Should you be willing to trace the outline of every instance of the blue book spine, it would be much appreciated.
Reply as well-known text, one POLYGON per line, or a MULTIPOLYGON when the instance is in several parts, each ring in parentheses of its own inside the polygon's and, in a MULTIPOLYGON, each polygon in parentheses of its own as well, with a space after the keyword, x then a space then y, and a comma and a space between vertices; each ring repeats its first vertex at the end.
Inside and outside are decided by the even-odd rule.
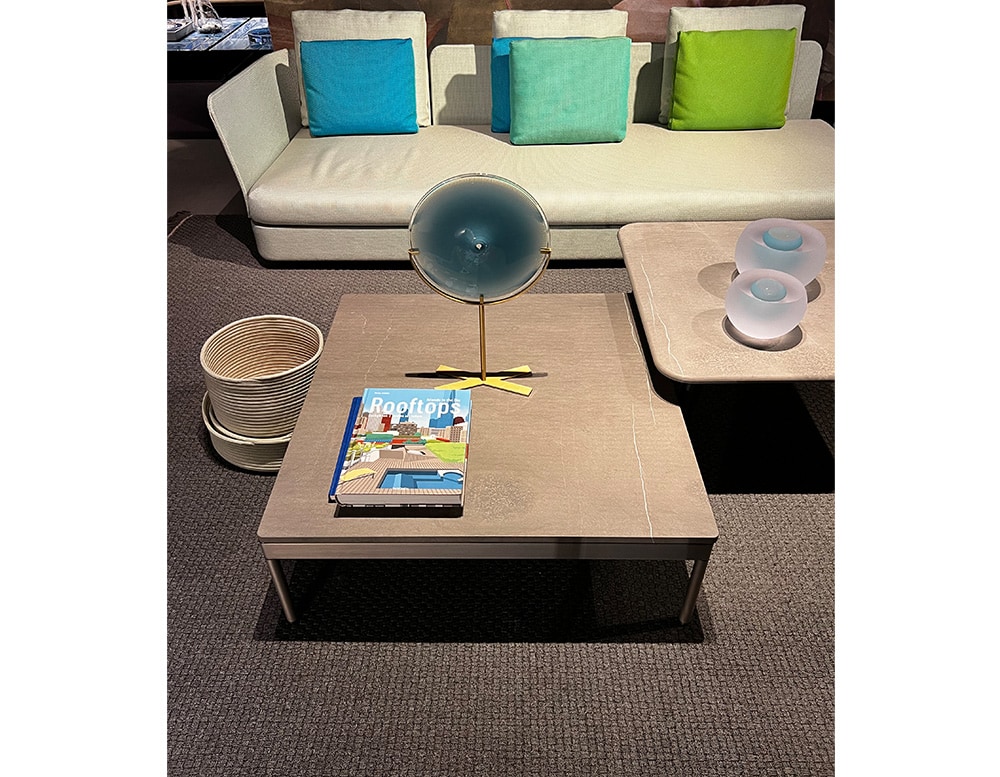
POLYGON ((353 398, 336 464, 335 470, 329 491, 329 501, 334 502, 337 487, 349 446, 353 435, 353 431, 358 414, 361 407, 362 398, 358 396, 353 398))

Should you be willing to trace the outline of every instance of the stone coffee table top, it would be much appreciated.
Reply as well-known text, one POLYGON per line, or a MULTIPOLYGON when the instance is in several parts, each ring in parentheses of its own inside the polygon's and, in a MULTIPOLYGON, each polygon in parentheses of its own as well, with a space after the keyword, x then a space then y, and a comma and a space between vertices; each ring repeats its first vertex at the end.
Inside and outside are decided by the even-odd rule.
POLYGON ((473 389, 466 498, 461 517, 360 517, 339 515, 326 498, 351 400, 366 387, 434 387, 445 381, 432 375, 439 364, 479 371, 478 310, 434 294, 342 296, 326 344, 257 533, 266 558, 442 556, 505 557, 706 558, 719 533, 679 407, 654 393, 625 294, 528 294, 486 309, 487 370, 494 371, 528 364, 534 376, 516 378, 534 388, 528 397, 486 387, 473 389))

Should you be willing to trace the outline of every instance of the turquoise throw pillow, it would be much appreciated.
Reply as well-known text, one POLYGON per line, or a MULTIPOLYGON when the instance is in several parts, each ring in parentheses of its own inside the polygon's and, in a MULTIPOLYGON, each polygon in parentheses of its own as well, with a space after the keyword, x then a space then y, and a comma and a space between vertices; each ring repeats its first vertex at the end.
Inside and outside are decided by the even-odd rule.
POLYGON ((418 129, 416 114, 414 60, 412 40, 407 39, 302 41, 300 45, 300 59, 310 130, 314 136, 417 133, 418 129))
POLYGON ((493 38, 491 50, 491 96, 492 104, 491 131, 501 133, 510 133, 510 92, 509 59, 510 45, 513 40, 525 40, 521 37, 513 38, 493 38))
POLYGON ((684 31, 679 33, 671 110, 668 127, 674 130, 732 130, 778 128, 784 125, 796 45, 796 30, 762 30, 684 31))
POLYGON ((618 142, 624 140, 627 131, 631 41, 628 37, 513 40, 510 45, 510 61, 511 143, 519 145, 618 142))

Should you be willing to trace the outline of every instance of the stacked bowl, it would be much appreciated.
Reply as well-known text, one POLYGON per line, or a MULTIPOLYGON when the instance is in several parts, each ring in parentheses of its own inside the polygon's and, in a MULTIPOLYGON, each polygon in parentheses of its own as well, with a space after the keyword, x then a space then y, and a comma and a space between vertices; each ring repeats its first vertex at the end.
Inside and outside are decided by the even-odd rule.
POLYGON ((323 336, 318 327, 303 319, 280 315, 263 315, 238 320, 219 329, 203 344, 200 359, 207 390, 202 405, 203 420, 218 454, 235 466, 253 471, 272 472, 279 468, 303 403, 323 347, 323 336))

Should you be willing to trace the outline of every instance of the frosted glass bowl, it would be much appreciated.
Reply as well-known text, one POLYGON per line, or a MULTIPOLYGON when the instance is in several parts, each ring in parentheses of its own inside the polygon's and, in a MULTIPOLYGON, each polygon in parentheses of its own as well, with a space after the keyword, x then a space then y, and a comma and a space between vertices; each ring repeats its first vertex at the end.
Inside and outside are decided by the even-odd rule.
POLYGON ((806 285, 813 281, 822 269, 827 255, 826 237, 815 228, 804 223, 782 218, 769 218, 751 222, 743 231, 737 241, 735 252, 735 263, 740 273, 757 268, 778 270, 794 276, 806 285))
POLYGON ((739 274, 730 285, 725 300, 725 310, 730 323, 736 330, 747 337, 759 340, 769 340, 783 336, 795 328, 804 317, 807 307, 807 296, 804 284, 793 275, 776 270, 755 268, 739 274))

